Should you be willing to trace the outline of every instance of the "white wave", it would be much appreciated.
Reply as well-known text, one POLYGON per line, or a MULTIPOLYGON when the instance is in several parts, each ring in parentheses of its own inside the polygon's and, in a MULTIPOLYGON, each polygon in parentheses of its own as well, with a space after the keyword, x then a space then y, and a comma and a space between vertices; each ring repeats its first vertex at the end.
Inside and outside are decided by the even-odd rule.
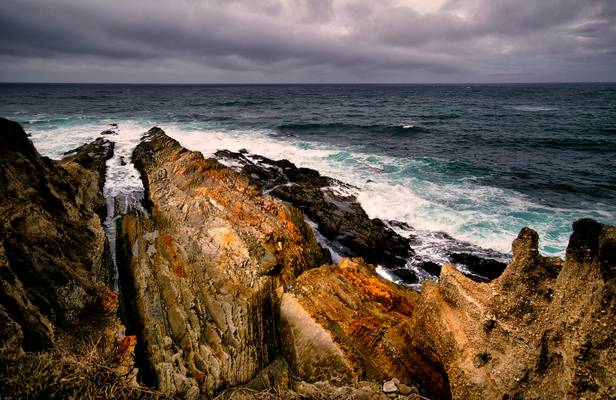
MULTIPOLYGON (((576 218, 594 214, 577 210, 549 209, 537 205, 523 195, 514 191, 479 185, 469 180, 437 182, 412 172, 429 170, 431 164, 427 159, 397 158, 357 152, 350 148, 273 136, 263 130, 246 130, 192 129, 176 124, 157 124, 153 122, 129 121, 117 121, 119 135, 107 137, 116 142, 116 156, 108 162, 108 182, 105 191, 109 195, 141 189, 139 175, 130 162, 130 157, 142 134, 154 125, 158 125, 188 149, 200 151, 207 157, 222 149, 237 151, 242 149, 274 159, 287 159, 299 166, 316 169, 322 174, 336 178, 358 189, 341 188, 357 195, 359 201, 370 217, 405 222, 415 228, 422 237, 418 252, 438 259, 438 240, 430 236, 429 232, 444 232, 456 238, 483 247, 509 253, 512 241, 523 226, 529 226, 540 233, 542 250, 549 255, 562 255, 570 232, 570 223, 576 218), (411 171, 407 174, 386 172, 393 171, 411 171), (121 165, 121 156, 127 164, 121 165)), ((32 131, 32 139, 40 152, 53 158, 61 157, 62 153, 94 139, 114 120, 61 128, 32 131)))

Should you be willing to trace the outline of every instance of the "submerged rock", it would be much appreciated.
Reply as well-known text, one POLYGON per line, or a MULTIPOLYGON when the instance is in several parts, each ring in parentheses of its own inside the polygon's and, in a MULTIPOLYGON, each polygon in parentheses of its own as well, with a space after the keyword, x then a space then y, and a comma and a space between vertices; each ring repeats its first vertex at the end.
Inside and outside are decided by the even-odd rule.
POLYGON ((279 355, 279 295, 302 272, 330 261, 329 254, 320 247, 300 211, 262 194, 243 176, 213 159, 205 159, 200 153, 188 151, 158 128, 152 128, 133 152, 133 161, 143 177, 149 216, 127 215, 121 220, 119 231, 120 256, 125 289, 136 324, 152 383, 166 393, 189 398, 202 394, 211 395, 223 388, 247 382, 279 355))
POLYGON ((565 260, 541 256, 538 251, 538 234, 527 228, 523 229, 513 244, 513 261, 499 278, 489 283, 476 283, 465 277, 451 266, 444 266, 439 283, 426 282, 411 325, 409 345, 419 353, 432 354, 444 365, 454 398, 480 399, 485 398, 609 398, 616 393, 616 375, 613 370, 616 360, 616 297, 616 228, 603 225, 591 220, 575 221, 565 260))

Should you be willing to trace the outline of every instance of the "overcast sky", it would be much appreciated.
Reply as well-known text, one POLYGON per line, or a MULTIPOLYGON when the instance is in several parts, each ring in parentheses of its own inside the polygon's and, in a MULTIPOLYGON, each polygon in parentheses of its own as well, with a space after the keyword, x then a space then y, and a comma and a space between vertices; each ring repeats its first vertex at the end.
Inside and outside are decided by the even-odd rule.
POLYGON ((484 82, 616 81, 616 0, 99 0, 0 0, 0 81, 79 82, 261 83, 276 82, 484 82))

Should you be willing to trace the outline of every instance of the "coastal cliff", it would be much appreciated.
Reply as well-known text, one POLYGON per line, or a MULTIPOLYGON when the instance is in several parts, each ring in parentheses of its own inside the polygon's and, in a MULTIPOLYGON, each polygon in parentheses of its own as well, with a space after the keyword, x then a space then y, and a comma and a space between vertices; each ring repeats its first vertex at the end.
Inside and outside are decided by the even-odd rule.
MULTIPOLYGON (((239 170, 184 148, 158 128, 151 128, 134 151, 132 160, 145 186, 144 206, 132 210, 118 220, 116 246, 126 328, 133 336, 126 336, 117 316, 118 300, 108 287, 112 267, 101 222, 105 203, 102 193, 105 161, 111 156, 112 144, 101 138, 54 162, 39 155, 19 125, 2 119, 0 178, 2 227, 0 239, 0 308, 2 348, 16 359, 61 345, 72 332, 95 339, 101 337, 118 348, 113 367, 142 392, 126 392, 124 397, 167 396, 182 398, 341 398, 384 399, 388 398, 475 399, 608 398, 616 396, 615 351, 616 228, 585 219, 575 222, 565 259, 539 255, 537 233, 525 227, 512 245, 513 261, 506 267, 477 258, 462 257, 487 279, 466 276, 452 265, 437 266, 438 281, 424 280, 420 293, 385 280, 363 258, 342 258, 336 265, 324 243, 346 256, 362 255, 374 263, 388 263, 393 272, 402 268, 398 260, 413 254, 412 239, 402 238, 383 222, 369 219, 353 197, 331 191, 329 178, 285 162, 245 156, 241 153, 218 152, 219 159, 241 161, 239 170), (313 230, 306 220, 314 221, 318 230, 313 230), (138 387, 133 367, 138 367, 138 387)), ((0 380, 9 383, 9 370, 3 368, 0 380)))
POLYGON ((133 390, 128 383, 132 379, 134 338, 125 336, 124 327, 117 314, 118 304, 117 293, 110 289, 112 261, 101 219, 105 206, 102 190, 105 174, 105 163, 113 154, 113 143, 100 139, 74 150, 62 160, 54 161, 40 155, 17 123, 0 118, 0 355, 2 359, 0 373, 0 397, 7 398, 96 396, 129 395, 133 390))
POLYGON ((40 350, 52 346, 54 341, 55 327, 63 327, 81 319, 84 314, 101 310, 113 295, 106 285, 110 271, 105 235, 98 212, 104 207, 101 182, 104 178, 104 164, 113 152, 113 144, 106 141, 98 141, 78 149, 64 160, 54 161, 40 156, 19 125, 8 120, 0 120, 0 166, 2 171, 0 189, 0 213, 2 220, 0 235, 0 267, 2 271, 2 294, 1 309, 4 331, 3 345, 9 345, 14 350, 40 350))

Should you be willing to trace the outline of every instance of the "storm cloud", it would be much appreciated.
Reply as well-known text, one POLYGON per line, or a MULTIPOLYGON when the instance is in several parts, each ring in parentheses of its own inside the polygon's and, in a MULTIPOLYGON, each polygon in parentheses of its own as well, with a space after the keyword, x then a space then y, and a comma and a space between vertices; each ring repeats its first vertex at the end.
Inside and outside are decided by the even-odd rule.
POLYGON ((256 82, 524 82, 547 81, 616 81, 616 1, 610 0, 369 0, 112 0, 100 1, 78 0, 3 0, 0 4, 0 81, 87 82, 256 82))

